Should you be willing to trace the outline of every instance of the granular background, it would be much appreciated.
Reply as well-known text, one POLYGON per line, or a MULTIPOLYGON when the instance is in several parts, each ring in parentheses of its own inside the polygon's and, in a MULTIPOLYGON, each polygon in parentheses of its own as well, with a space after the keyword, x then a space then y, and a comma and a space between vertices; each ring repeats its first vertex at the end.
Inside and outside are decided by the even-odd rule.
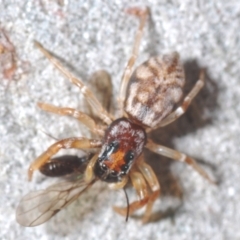
MULTIPOLYGON (((240 112, 240 1, 219 1, 162 1, 109 1, 25 0, 2 0, 0 4, 0 28, 6 32, 16 51, 17 70, 11 79, 5 79, 2 73, 0 83, 0 239, 69 239, 142 239, 181 240, 186 239, 203 240, 240 239, 240 184, 240 139, 240 126, 239 122, 240 112), (84 127, 72 119, 43 112, 35 105, 40 101, 62 106, 74 107, 83 110, 85 105, 77 87, 68 82, 43 56, 32 44, 35 38, 62 60, 65 66, 87 83, 90 74, 99 69, 105 69, 111 74, 114 86, 113 103, 115 103, 123 70, 130 55, 138 20, 123 11, 127 6, 149 6, 151 10, 151 20, 145 28, 138 64, 152 56, 171 51, 179 51, 185 67, 187 80, 186 93, 196 81, 201 68, 206 68, 206 85, 184 116, 164 129, 157 130, 152 136, 155 141, 183 152, 195 157, 204 169, 220 183, 214 187, 187 166, 147 152, 146 156, 158 175, 163 191, 162 197, 155 204, 155 211, 171 209, 170 214, 155 222, 144 225, 137 219, 130 218, 127 224, 122 216, 113 213, 112 204, 126 204, 123 191, 110 191, 102 184, 98 184, 70 206, 62 211, 45 224, 34 228, 24 228, 15 222, 15 210, 21 197, 32 190, 45 188, 51 181, 36 173, 32 182, 27 181, 27 169, 30 163, 50 145, 55 141, 44 132, 58 139, 74 136, 86 136, 84 127)), ((130 188, 128 192, 133 201, 134 191, 130 188)))

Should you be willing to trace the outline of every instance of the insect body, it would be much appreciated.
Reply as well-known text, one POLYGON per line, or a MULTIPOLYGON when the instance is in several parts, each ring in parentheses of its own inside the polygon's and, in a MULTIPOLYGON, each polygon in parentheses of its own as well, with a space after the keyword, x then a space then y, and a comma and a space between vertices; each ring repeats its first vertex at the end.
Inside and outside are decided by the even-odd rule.
POLYGON ((67 175, 71 175, 74 173, 79 174, 83 174, 86 168, 88 162, 88 158, 93 155, 81 157, 69 155, 64 155, 64 156, 53 158, 48 162, 47 162, 39 168, 39 171, 46 176, 51 177, 62 177, 67 175))
MULTIPOLYGON (((147 132, 166 125, 174 121, 184 113, 193 99, 204 85, 204 77, 202 72, 200 78, 187 96, 185 96, 180 106, 174 109, 175 105, 180 103, 183 93, 183 86, 185 82, 184 72, 177 53, 173 53, 159 57, 153 57, 141 65, 133 73, 133 66, 138 54, 138 49, 144 26, 148 16, 148 9, 130 8, 127 12, 140 18, 140 25, 135 40, 132 55, 129 60, 123 75, 119 96, 120 117, 114 117, 104 109, 89 89, 85 86, 81 80, 76 78, 59 63, 49 52, 36 42, 36 45, 51 62, 60 70, 63 75, 80 88, 82 93, 103 122, 101 125, 97 125, 93 119, 84 113, 72 108, 62 108, 43 103, 38 104, 41 109, 57 114, 71 116, 86 125, 99 138, 91 139, 81 137, 64 139, 56 142, 43 153, 29 166, 29 180, 35 170, 48 169, 42 172, 46 174, 50 167, 56 166, 60 167, 60 175, 65 172, 61 167, 69 165, 52 159, 59 150, 72 148, 84 150, 89 149, 95 149, 95 153, 87 163, 83 178, 78 178, 74 181, 64 182, 53 185, 42 191, 30 193, 22 199, 17 209, 16 218, 21 225, 28 226, 36 226, 46 221, 81 195, 87 189, 98 180, 110 183, 113 189, 122 189, 129 181, 137 192, 138 199, 129 205, 130 208, 114 207, 115 211, 123 215, 132 214, 137 210, 145 206, 146 208, 143 218, 143 222, 149 221, 151 216, 152 208, 154 202, 160 194, 160 186, 153 170, 144 160, 143 149, 147 148, 156 153, 189 164, 200 174, 211 182, 212 181, 202 168, 191 158, 182 153, 153 142, 147 137, 147 132)), ((50 171, 50 175, 56 174, 50 171)))

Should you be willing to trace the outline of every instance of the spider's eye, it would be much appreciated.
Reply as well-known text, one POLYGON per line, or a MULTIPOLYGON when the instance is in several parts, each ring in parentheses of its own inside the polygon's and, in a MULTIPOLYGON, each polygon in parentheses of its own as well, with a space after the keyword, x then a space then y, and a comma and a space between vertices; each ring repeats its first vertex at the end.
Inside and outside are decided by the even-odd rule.
POLYGON ((122 169, 124 172, 128 170, 129 166, 125 164, 122 168, 122 169))
POLYGON ((117 151, 119 147, 119 143, 117 142, 111 142, 113 143, 109 143, 111 144, 107 146, 107 151, 113 153, 117 151))
POLYGON ((107 169, 107 166, 104 164, 101 165, 102 170, 107 171, 108 167, 107 169))
POLYGON ((129 150, 131 151, 129 151, 125 154, 124 159, 126 163, 127 164, 132 163, 130 162, 134 159, 134 155, 133 151, 129 150))

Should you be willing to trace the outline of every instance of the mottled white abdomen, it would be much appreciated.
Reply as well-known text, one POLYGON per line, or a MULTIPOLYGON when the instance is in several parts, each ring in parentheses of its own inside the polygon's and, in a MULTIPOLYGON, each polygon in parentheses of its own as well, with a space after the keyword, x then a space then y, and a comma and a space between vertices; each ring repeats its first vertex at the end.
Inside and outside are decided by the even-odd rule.
POLYGON ((159 57, 153 57, 136 68, 130 79, 126 96, 125 105, 125 110, 131 119, 148 127, 153 128, 160 123, 162 119, 166 117, 172 111, 175 104, 181 100, 183 93, 183 88, 185 81, 184 71, 179 59, 179 54, 175 52, 170 54, 159 57))

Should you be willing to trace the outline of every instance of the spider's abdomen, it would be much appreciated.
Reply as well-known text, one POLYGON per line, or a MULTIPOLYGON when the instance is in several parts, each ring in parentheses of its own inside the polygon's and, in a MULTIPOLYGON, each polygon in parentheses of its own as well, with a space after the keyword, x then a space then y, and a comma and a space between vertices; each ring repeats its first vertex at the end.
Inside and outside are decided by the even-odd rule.
POLYGON ((176 103, 177 103, 181 100, 183 93, 183 87, 185 83, 184 71, 182 66, 180 63, 178 53, 174 52, 174 53, 157 57, 153 57, 138 67, 136 69, 133 73, 129 82, 128 89, 126 96, 125 106, 125 110, 129 116, 129 118, 140 124, 153 128, 160 123, 162 119, 166 117, 173 109, 176 103))

